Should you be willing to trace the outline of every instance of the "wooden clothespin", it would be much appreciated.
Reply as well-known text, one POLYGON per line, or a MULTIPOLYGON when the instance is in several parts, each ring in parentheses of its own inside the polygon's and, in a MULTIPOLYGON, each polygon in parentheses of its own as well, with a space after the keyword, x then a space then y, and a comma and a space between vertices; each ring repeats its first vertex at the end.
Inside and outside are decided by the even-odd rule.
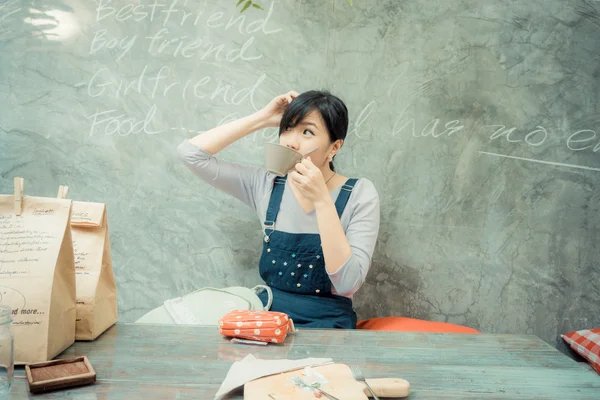
POLYGON ((15 212, 18 217, 22 214, 23 200, 23 194, 24 178, 16 177, 14 179, 14 202, 15 212))
POLYGON ((62 199, 66 199, 69 188, 70 187, 66 186, 60 185, 58 191, 57 198, 62 199))

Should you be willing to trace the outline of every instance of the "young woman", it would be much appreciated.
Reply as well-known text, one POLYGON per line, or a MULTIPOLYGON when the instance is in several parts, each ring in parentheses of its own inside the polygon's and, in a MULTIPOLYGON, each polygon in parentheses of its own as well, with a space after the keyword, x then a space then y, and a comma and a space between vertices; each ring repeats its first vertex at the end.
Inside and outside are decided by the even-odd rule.
MULTIPOLYGON (((379 198, 374 185, 367 179, 349 179, 334 170, 333 159, 340 150, 345 139, 348 125, 347 108, 339 98, 327 92, 311 91, 300 94, 292 91, 274 99, 263 109, 253 114, 210 130, 182 143, 178 148, 181 159, 191 170, 206 182, 242 201, 256 212, 263 224, 264 236, 262 253, 259 264, 259 274, 273 292, 272 310, 287 313, 298 327, 352 329, 356 327, 356 315, 352 306, 352 296, 363 284, 369 269, 378 234, 380 221, 379 198), (237 140, 256 131, 268 127, 279 127, 279 142, 303 154, 317 147, 318 149, 298 163, 293 171, 283 178, 258 167, 241 165, 217 159, 214 155, 237 140)), ((259 295, 266 305, 266 292, 259 295)))

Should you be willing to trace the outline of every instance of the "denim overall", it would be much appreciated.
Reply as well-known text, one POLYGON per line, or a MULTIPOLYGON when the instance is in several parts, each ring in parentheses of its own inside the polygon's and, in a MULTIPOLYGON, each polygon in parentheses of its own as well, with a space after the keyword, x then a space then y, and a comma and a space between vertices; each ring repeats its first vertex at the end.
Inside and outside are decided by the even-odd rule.
MULTIPOLYGON (((276 177, 270 199, 264 224, 265 236, 259 266, 260 276, 273 291, 273 302, 270 310, 287 313, 297 326, 311 328, 335 328, 352 329, 356 328, 356 315, 353 309, 351 299, 332 294, 332 284, 326 271, 323 253, 319 234, 295 234, 275 230, 275 224, 286 182, 286 177, 276 177)), ((343 186, 334 204, 340 218, 357 179, 350 179, 343 186)), ((267 294, 263 292, 259 294, 263 304, 267 304, 267 294)))

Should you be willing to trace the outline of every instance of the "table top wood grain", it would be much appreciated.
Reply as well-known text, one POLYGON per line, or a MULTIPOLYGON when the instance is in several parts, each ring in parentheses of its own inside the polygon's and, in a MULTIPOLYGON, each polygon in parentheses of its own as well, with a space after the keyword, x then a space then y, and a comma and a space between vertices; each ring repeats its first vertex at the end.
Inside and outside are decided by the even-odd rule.
MULTIPOLYGON (((332 358, 334 362, 359 365, 367 378, 400 377, 411 382, 411 393, 408 399, 591 399, 600 400, 600 376, 583 363, 576 362, 535 336, 506 334, 462 334, 370 331, 364 330, 300 330, 287 338, 285 344, 264 346, 233 344, 219 334, 217 327, 133 324, 118 323, 93 342, 76 342, 58 358, 87 356, 97 374, 97 381, 94 385, 37 395, 29 394, 23 367, 17 368, 9 399, 72 399, 76 400, 101 399, 213 399, 232 364, 250 354, 263 359, 298 359, 310 357, 332 358)), ((239 391, 226 398, 243 399, 243 392, 239 391)))

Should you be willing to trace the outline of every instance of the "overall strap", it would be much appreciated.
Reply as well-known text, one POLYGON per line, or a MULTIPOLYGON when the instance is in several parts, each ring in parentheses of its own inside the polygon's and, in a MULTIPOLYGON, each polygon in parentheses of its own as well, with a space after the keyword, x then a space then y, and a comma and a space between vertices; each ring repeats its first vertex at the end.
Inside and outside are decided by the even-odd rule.
POLYGON ((349 178, 346 182, 342 187, 338 196, 336 200, 335 205, 338 215, 340 219, 348 200, 355 185, 358 179, 354 178, 349 178))
POLYGON ((264 226, 265 230, 267 229, 274 230, 275 223, 280 207, 281 200, 284 192, 286 180, 287 176, 281 177, 277 176, 274 180, 273 187, 268 207, 266 214, 266 218, 264 222, 264 226))

